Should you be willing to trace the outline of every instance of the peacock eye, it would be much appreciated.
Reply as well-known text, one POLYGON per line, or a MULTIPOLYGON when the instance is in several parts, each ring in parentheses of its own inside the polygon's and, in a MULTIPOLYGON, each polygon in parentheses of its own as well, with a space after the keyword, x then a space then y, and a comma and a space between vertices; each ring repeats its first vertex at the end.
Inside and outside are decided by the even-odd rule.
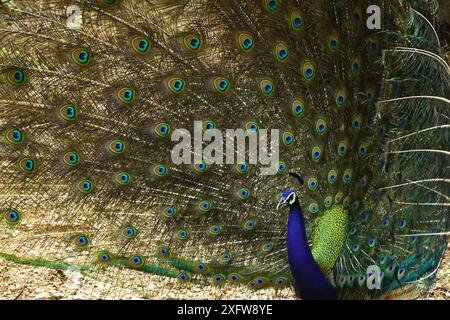
POLYGON ((283 162, 282 161, 279 165, 278 170, 278 174, 281 174, 286 172, 287 168, 286 164, 283 162))
POLYGON ((295 199, 295 197, 296 197, 294 192, 290 193, 286 199, 286 202, 290 204, 294 203, 295 199))

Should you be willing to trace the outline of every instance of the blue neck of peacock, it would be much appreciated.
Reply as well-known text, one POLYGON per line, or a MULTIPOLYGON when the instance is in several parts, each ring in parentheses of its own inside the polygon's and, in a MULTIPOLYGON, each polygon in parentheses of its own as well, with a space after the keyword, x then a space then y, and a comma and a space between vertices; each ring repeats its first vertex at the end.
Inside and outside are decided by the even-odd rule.
POLYGON ((297 201, 290 209, 288 220, 288 258, 290 266, 295 282, 296 287, 302 299, 335 299, 338 291, 332 286, 320 269, 313 257, 308 241, 302 211, 297 201))

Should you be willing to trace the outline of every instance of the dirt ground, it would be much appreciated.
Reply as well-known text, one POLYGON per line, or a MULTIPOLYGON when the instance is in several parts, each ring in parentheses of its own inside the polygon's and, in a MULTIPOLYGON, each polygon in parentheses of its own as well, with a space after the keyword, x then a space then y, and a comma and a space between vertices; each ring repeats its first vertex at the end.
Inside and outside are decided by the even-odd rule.
MULTIPOLYGON (((127 274, 128 282, 132 282, 127 285, 117 286, 105 284, 103 280, 97 280, 83 276, 79 272, 72 270, 62 271, 24 265, 20 265, 0 260, 0 299, 38 299, 53 300, 68 299, 72 300, 83 299, 231 299, 258 299, 262 300, 269 299, 296 299, 293 289, 285 289, 278 291, 271 289, 265 289, 254 292, 242 286, 233 286, 222 288, 208 287, 207 291, 202 285, 190 284, 181 286, 175 281, 170 280, 162 281, 160 277, 148 275, 133 282, 127 274), (137 290, 133 287, 133 283, 141 283, 145 282, 146 291, 137 290)), ((438 300, 450 300, 450 250, 447 250, 446 256, 437 275, 437 279, 429 295, 423 299, 438 300)))

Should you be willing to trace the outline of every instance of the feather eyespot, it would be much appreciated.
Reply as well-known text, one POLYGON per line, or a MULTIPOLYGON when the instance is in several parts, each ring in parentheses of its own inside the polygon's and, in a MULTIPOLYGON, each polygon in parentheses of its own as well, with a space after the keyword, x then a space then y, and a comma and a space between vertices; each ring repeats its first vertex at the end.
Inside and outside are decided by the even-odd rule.
POLYGON ((179 240, 185 240, 189 237, 189 233, 188 231, 183 229, 183 230, 178 231, 176 235, 179 240))
POLYGON ((333 197, 331 196, 326 196, 324 200, 324 205, 326 208, 330 208, 332 206, 333 202, 333 197))
POLYGON ((143 266, 145 262, 143 257, 139 255, 135 255, 135 256, 130 257, 129 262, 129 266, 132 268, 139 268, 143 266))
POLYGON ((241 52, 246 53, 248 53, 252 51, 254 47, 254 43, 255 44, 253 36, 247 32, 239 32, 237 36, 237 40, 238 46, 241 52))
POLYGON ((318 146, 314 146, 311 152, 311 154, 313 161, 317 162, 321 160, 322 156, 322 151, 320 147, 318 146))
POLYGON ((278 174, 283 174, 287 172, 287 166, 284 162, 280 162, 278 165, 277 175, 278 174))
POLYGON ((156 177, 163 177, 167 175, 168 174, 168 170, 167 166, 161 164, 159 165, 155 165, 152 170, 153 175, 156 177))
POLYGON ((227 276, 227 280, 231 282, 232 284, 236 284, 240 282, 241 276, 239 274, 235 273, 232 273, 227 276))
POLYGON ((352 179, 352 170, 350 169, 346 169, 343 174, 343 182, 346 184, 350 183, 352 179))
POLYGON ((253 289, 258 289, 264 287, 267 283, 267 279, 264 277, 261 276, 254 279, 249 282, 249 286, 253 289))
POLYGON ((120 102, 127 105, 133 103, 136 99, 136 91, 133 89, 129 87, 123 87, 125 88, 120 88, 117 92, 117 96, 120 102))
POLYGON ((274 51, 274 56, 275 58, 278 62, 283 63, 287 61, 289 57, 289 48, 288 48, 286 43, 281 41, 278 41, 275 46, 274 51))
POLYGON ((251 219, 247 219, 249 220, 244 221, 243 226, 244 230, 249 231, 251 231, 255 229, 257 224, 255 220, 251 219))
POLYGON ((344 157, 347 153, 348 149, 348 142, 345 140, 343 140, 339 142, 337 149, 338 154, 340 157, 344 157))
POLYGON ((138 234, 138 232, 136 228, 132 226, 128 226, 128 227, 123 228, 121 233, 123 237, 125 237, 127 239, 135 239, 138 234))
POLYGON ((251 193, 249 189, 245 187, 240 189, 237 192, 238 198, 241 200, 247 200, 250 196, 251 193))
POLYGON ((105 251, 104 252, 100 252, 97 257, 97 261, 103 264, 109 264, 111 262, 112 258, 110 253, 105 251))
POLYGON ((347 196, 343 199, 342 203, 345 209, 348 209, 350 207, 351 197, 349 196, 347 196))
POLYGON ((362 223, 366 223, 369 219, 370 216, 368 212, 362 212, 360 215, 360 219, 362 223))
POLYGON ((284 131, 282 138, 283 144, 286 146, 291 146, 294 142, 295 138, 293 133, 289 131, 285 132, 284 131))
POLYGON ((212 206, 211 202, 207 201, 209 200, 205 200, 198 203, 198 209, 202 212, 207 212, 211 210, 212 206))
POLYGON ((338 192, 335 196, 335 203, 340 204, 343 200, 343 198, 344 196, 342 192, 338 192))
POLYGON ((357 115, 352 118, 352 128, 355 129, 360 129, 362 124, 362 117, 359 115, 357 115))
POLYGON ((220 234, 222 230, 222 227, 219 225, 214 225, 212 226, 208 229, 209 233, 210 234, 216 236, 220 234))
POLYGON ((203 132, 210 132, 216 128, 216 125, 214 121, 210 120, 204 120, 206 121, 202 121, 202 128, 203 132))
POLYGON ((370 238, 368 241, 369 246, 370 248, 374 248, 376 246, 377 242, 375 238, 370 238))
POLYGON ((290 106, 291 114, 296 117, 300 117, 304 112, 304 106, 303 102, 299 99, 294 99, 291 104, 290 106))
POLYGON ((217 77, 212 81, 214 90, 216 93, 223 94, 228 93, 230 90, 230 81, 227 79, 223 77, 217 77))
POLYGON ((222 274, 217 274, 212 277, 212 283, 215 285, 219 285, 223 284, 225 280, 225 276, 222 274))
POLYGON ((260 89, 264 96, 271 96, 273 93, 275 88, 273 83, 271 80, 267 79, 263 79, 260 83, 260 89))
POLYGON ((367 152, 368 146, 366 143, 363 143, 359 146, 358 151, 359 155, 361 156, 365 156, 367 152))
POLYGON ((75 246, 81 249, 87 247, 89 243, 89 238, 84 234, 80 234, 76 236, 75 236, 73 241, 74 241, 75 246))
POLYGON ((113 139, 115 140, 110 141, 108 145, 108 150, 109 150, 111 154, 117 155, 125 153, 126 149, 126 145, 124 141, 117 139, 113 139))
POLYGON ((63 159, 64 164, 72 168, 73 168, 79 165, 81 161, 81 158, 78 152, 74 151, 69 151, 64 154, 63 159))
POLYGON ((7 223, 8 223, 12 225, 17 224, 21 219, 21 215, 19 211, 15 210, 6 210, 8 211, 4 212, 3 216, 7 223))
POLYGON ((34 172, 36 168, 36 164, 34 160, 30 158, 26 157, 20 159, 18 163, 20 170, 28 174, 30 174, 34 172))
POLYGON ((220 261, 225 264, 231 262, 233 258, 233 255, 229 252, 224 252, 220 257, 220 261))
POLYGON ((379 51, 379 44, 377 42, 371 41, 369 44, 369 48, 372 53, 377 54, 379 51))
POLYGON ((208 266, 204 263, 198 263, 195 267, 196 271, 202 273, 208 270, 208 266))
POLYGON ((275 280, 275 287, 279 288, 283 288, 286 287, 287 281, 287 279, 283 277, 280 277, 275 280))
POLYGON ((342 275, 341 275, 337 277, 337 285, 341 288, 343 288, 344 287, 347 280, 347 277, 342 275))
POLYGON ((131 177, 129 173, 125 172, 119 172, 121 173, 117 173, 114 177, 114 181, 120 186, 124 186, 129 184, 131 180, 131 177))
POLYGON ((361 201, 357 200, 355 201, 354 201, 351 207, 351 210, 354 211, 358 210, 360 206, 360 202, 361 201))
POLYGON ((257 133, 259 130, 259 126, 257 122, 253 121, 247 121, 245 124, 245 128, 248 133, 253 134, 257 133))
POLYGON ((171 126, 167 123, 163 122, 161 122, 154 127, 154 131, 156 134, 158 136, 162 138, 166 137, 170 134, 171 130, 171 126))
POLYGON ((279 0, 263 0, 263 5, 266 11, 270 13, 272 13, 278 10, 280 2, 279 0))
POLYGON ((337 35, 338 34, 333 34, 328 37, 328 48, 333 52, 339 49, 339 45, 340 45, 339 39, 337 35))
POLYGON ((235 167, 236 171, 241 174, 245 174, 248 173, 249 169, 249 165, 245 163, 241 163, 243 164, 237 164, 235 167))
POLYGON ((321 118, 316 121, 315 129, 316 127, 316 132, 317 134, 322 136, 326 134, 328 131, 328 125, 325 119, 324 119, 321 118))
POLYGON ((274 246, 274 243, 270 241, 271 242, 264 243, 261 248, 261 249, 263 253, 267 253, 273 250, 274 246))
POLYGON ((166 81, 166 85, 170 92, 174 94, 178 94, 182 93, 185 89, 186 84, 184 80, 182 78, 178 77, 171 77, 166 81))
POLYGON ((168 257, 170 253, 169 249, 166 247, 160 247, 158 250, 159 255, 164 257, 168 257))
POLYGON ((27 79, 27 75, 23 68, 13 67, 6 72, 6 79, 8 83, 14 86, 18 86, 21 85, 25 83, 27 79))
POLYGON ((356 24, 358 24, 361 20, 361 16, 359 12, 354 12, 352 15, 352 21, 356 24))
POLYGON ((368 182, 368 177, 366 176, 362 176, 364 177, 361 177, 358 183, 358 185, 360 188, 364 188, 366 187, 368 182))
POLYGON ((316 178, 309 178, 307 184, 309 190, 313 191, 317 189, 318 187, 318 182, 316 178))
POLYGON ((183 44, 186 49, 192 52, 198 52, 202 48, 203 42, 201 38, 197 35, 193 34, 187 34, 183 39, 183 44))
POLYGON ((333 169, 329 171, 328 176, 328 182, 332 184, 334 184, 337 180, 337 171, 333 169))
POLYGON ((308 206, 308 211, 313 214, 315 214, 320 211, 318 210, 320 209, 318 204, 314 202, 312 203, 308 206))
POLYGON ((289 25, 293 31, 298 32, 304 28, 304 19, 302 13, 298 11, 293 11, 289 16, 289 25))
POLYGON ((197 172, 201 173, 205 172, 208 168, 208 165, 204 162, 202 162, 198 164, 194 164, 194 168, 197 172))
POLYGON ((71 58, 74 63, 80 66, 86 66, 90 64, 91 60, 91 52, 88 50, 84 48, 77 48, 71 51, 71 58))
POLYGON ((404 229, 407 225, 407 219, 403 218, 401 218, 399 223, 399 227, 400 229, 404 229))
POLYGON ((70 103, 67 104, 62 106, 61 106, 58 113, 61 118, 65 121, 69 123, 73 122, 78 119, 81 113, 79 107, 74 104, 70 103))
POLYGON ((87 179, 84 179, 79 182, 77 187, 80 192, 85 194, 90 193, 94 190, 94 184, 91 180, 87 179))
POLYGON ((337 40, 333 39, 331 41, 330 39, 329 46, 330 48, 334 50, 337 49, 338 45, 338 44, 337 40))
POLYGON ((345 90, 338 90, 335 95, 335 99, 336 105, 340 108, 346 105, 347 101, 347 95, 345 90))
POLYGON ((351 72, 355 75, 361 72, 362 69, 361 64, 361 59, 359 57, 355 57, 351 60, 350 64, 351 72))
POLYGON ((184 283, 189 282, 191 278, 189 274, 185 272, 181 272, 177 277, 179 283, 184 283))
POLYGON ((351 248, 353 252, 358 252, 361 247, 362 246, 358 243, 356 243, 352 245, 351 248))
POLYGON ((256 277, 258 278, 254 279, 249 283, 252 288, 256 289, 264 287, 267 283, 267 279, 263 277, 256 277))
POLYGON ((5 131, 4 136, 7 142, 14 145, 18 145, 23 143, 25 139, 25 135, 23 131, 19 129, 16 129, 12 128, 5 131))
POLYGON ((303 63, 301 69, 303 77, 308 81, 310 81, 315 78, 316 70, 316 68, 314 64, 310 61, 307 61, 303 63))
POLYGON ((162 216, 165 218, 171 219, 175 217, 176 209, 173 207, 167 207, 162 210, 162 216))

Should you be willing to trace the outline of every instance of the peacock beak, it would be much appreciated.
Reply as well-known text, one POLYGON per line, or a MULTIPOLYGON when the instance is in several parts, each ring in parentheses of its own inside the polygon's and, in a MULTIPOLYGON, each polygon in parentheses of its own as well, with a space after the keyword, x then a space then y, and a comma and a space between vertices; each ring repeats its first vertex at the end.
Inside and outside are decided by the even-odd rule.
POLYGON ((287 205, 286 199, 283 198, 282 197, 277 205, 277 210, 278 210, 283 207, 287 205))

